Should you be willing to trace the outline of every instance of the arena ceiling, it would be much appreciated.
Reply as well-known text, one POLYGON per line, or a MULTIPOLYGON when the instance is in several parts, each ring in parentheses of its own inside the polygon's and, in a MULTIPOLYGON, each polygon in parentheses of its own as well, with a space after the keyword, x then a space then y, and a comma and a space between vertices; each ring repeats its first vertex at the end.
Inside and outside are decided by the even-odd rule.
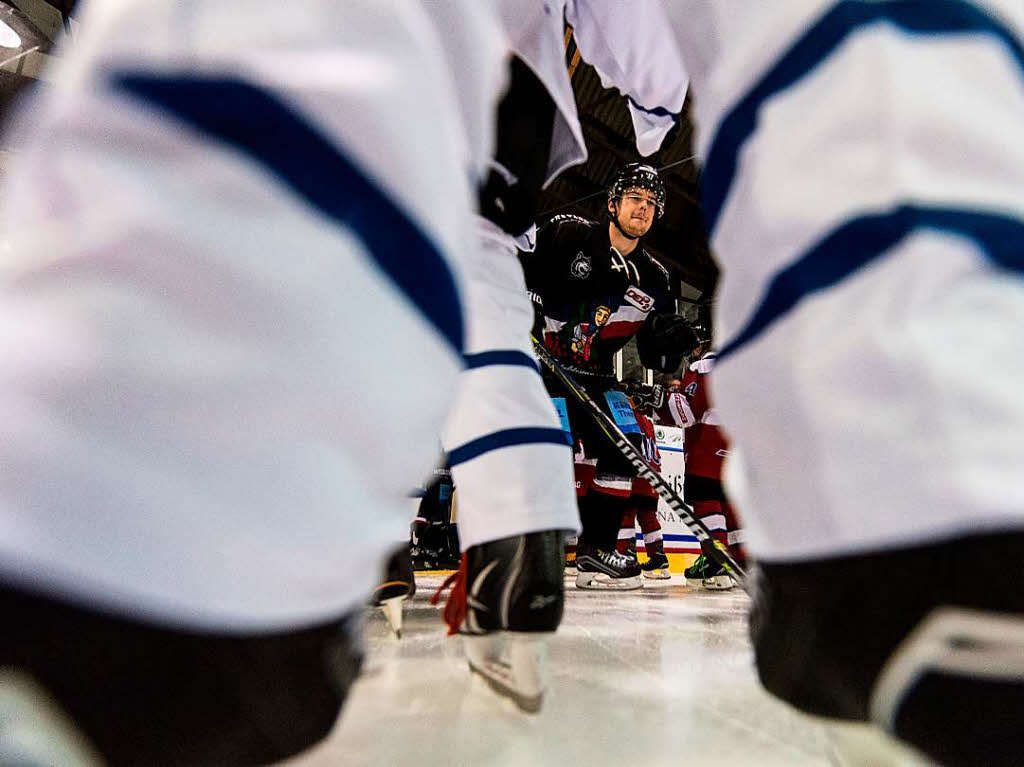
MULTIPOLYGON (((629 162, 644 161, 662 170, 667 192, 666 214, 656 222, 644 243, 681 283, 676 286, 678 296, 704 304, 710 300, 718 274, 709 252, 698 201, 698 172, 692 156, 693 130, 689 117, 689 94, 682 118, 667 136, 660 150, 648 158, 637 155, 632 123, 624 97, 617 91, 604 89, 594 68, 582 60, 571 33, 567 28, 565 54, 589 155, 587 162, 563 172, 544 192, 541 206, 542 220, 556 213, 575 213, 592 219, 605 217, 605 189, 619 167, 629 162)), ((75 0, 0 0, 0 33, 0 67, 0 120, 20 92, 45 75, 46 63, 53 41, 68 23, 75 0)))

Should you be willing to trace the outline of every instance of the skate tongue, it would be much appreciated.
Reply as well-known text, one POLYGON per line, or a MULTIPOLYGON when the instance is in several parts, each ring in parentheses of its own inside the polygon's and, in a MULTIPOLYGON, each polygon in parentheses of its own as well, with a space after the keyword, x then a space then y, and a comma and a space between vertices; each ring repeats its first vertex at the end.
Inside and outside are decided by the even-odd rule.
POLYGON ((436 606, 439 602, 444 591, 451 586, 451 591, 443 611, 443 618, 448 627, 447 635, 451 636, 457 634, 467 614, 467 555, 463 554, 460 561, 459 569, 454 573, 446 578, 430 598, 429 603, 436 606))

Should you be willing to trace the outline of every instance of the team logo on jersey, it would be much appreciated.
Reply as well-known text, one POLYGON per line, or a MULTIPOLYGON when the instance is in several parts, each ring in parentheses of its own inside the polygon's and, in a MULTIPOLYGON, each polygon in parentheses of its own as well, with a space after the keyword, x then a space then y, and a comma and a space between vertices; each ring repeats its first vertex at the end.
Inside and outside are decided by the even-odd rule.
POLYGON ((586 255, 583 251, 579 251, 570 265, 570 272, 572 276, 578 279, 586 279, 592 273, 592 265, 590 257, 586 255))
POLYGON ((625 300, 637 308, 644 312, 649 312, 653 307, 655 302, 653 298, 635 286, 631 286, 625 293, 625 300))

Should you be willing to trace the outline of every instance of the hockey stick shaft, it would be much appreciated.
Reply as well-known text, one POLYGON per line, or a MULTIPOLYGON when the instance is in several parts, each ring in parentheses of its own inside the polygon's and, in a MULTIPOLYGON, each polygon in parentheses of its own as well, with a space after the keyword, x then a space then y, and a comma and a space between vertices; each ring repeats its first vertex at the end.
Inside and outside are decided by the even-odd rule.
POLYGON ((692 507, 685 503, 655 468, 646 460, 642 454, 626 437, 610 417, 606 415, 585 390, 543 346, 534 339, 535 350, 540 360, 585 407, 604 433, 626 457, 636 469, 639 476, 646 480, 702 544, 707 540, 712 545, 702 547, 709 557, 735 574, 741 586, 746 590, 746 573, 728 552, 715 546, 711 532, 694 514, 692 507))

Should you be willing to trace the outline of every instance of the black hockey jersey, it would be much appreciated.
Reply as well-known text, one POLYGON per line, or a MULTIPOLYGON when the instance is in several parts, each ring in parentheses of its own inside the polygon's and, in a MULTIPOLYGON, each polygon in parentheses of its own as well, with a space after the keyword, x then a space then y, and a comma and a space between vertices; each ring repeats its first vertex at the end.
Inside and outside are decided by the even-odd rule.
POLYGON ((562 215, 554 218, 538 230, 535 251, 521 254, 527 287, 539 318, 533 334, 573 373, 583 376, 581 383, 598 379, 614 379, 613 356, 635 335, 649 332, 650 322, 656 314, 675 311, 668 271, 639 245, 627 257, 620 254, 610 243, 607 222, 594 222, 575 216, 562 215))

